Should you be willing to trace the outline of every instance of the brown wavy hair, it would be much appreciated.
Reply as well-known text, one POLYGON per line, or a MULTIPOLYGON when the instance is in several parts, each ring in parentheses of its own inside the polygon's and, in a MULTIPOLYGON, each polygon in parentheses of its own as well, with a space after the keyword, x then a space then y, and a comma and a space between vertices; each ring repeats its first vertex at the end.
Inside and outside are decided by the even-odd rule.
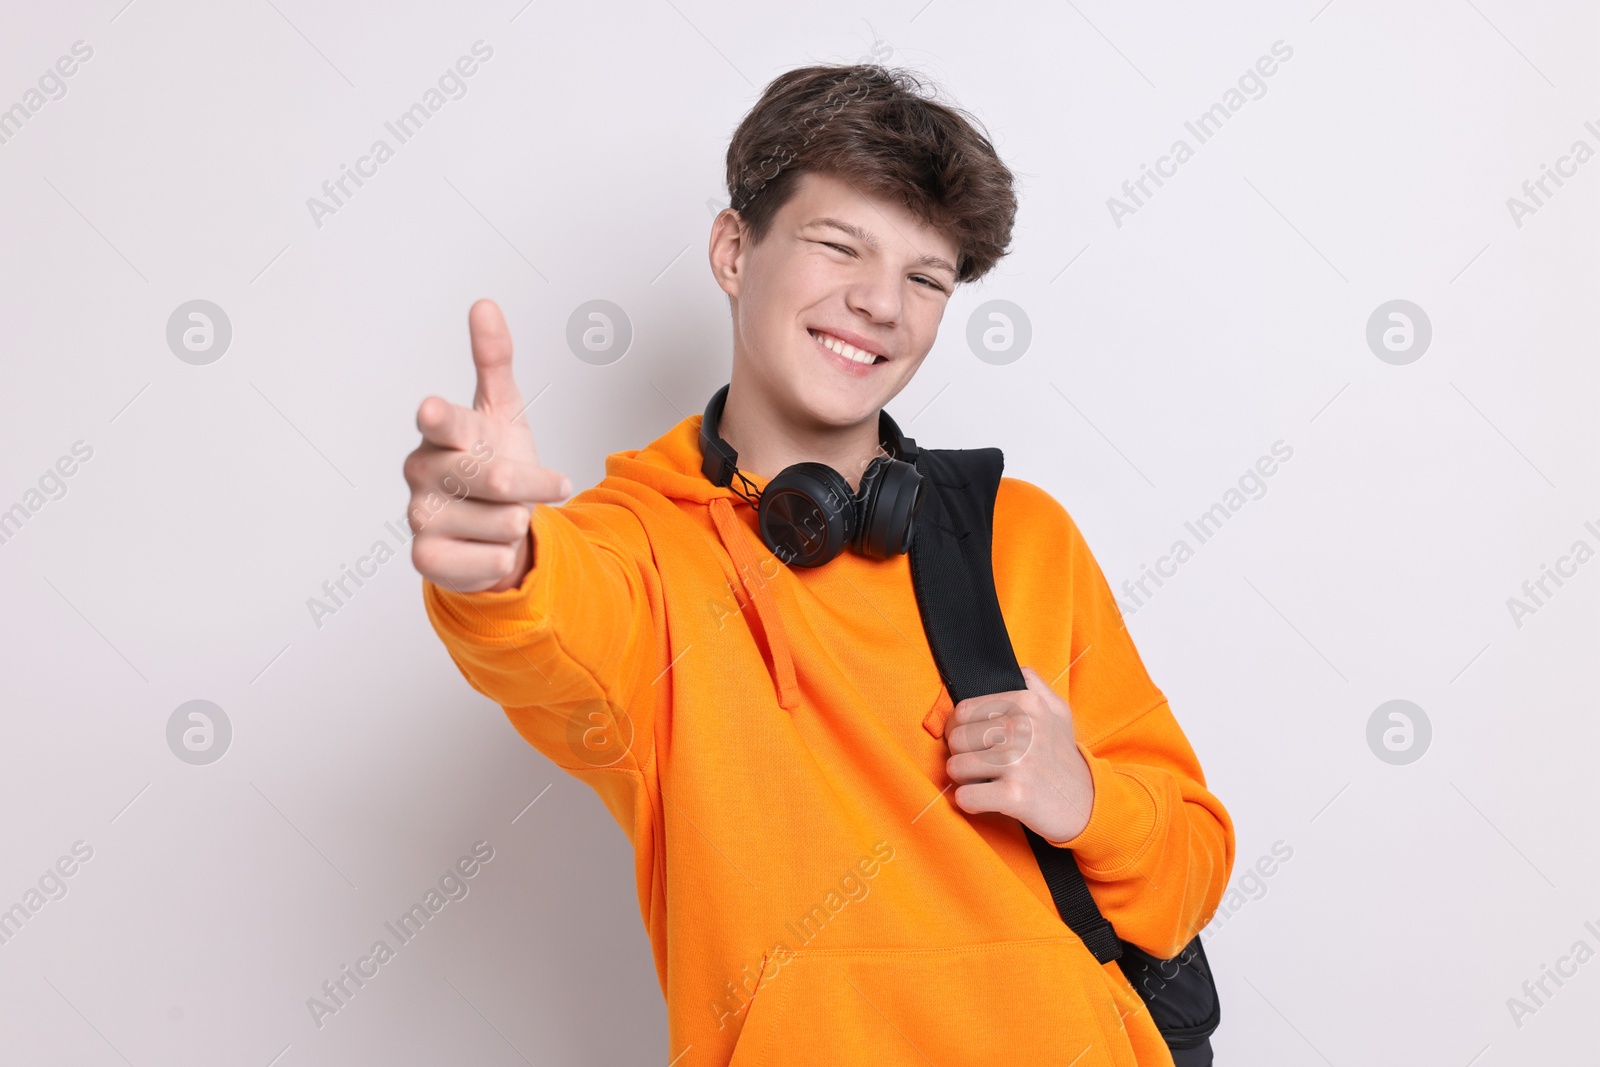
POLYGON ((730 205, 747 224, 753 243, 764 238, 778 209, 792 196, 799 175, 808 171, 835 175, 872 194, 902 204, 918 217, 950 236, 959 248, 957 281, 980 279, 1008 252, 1017 205, 1013 174, 999 158, 981 123, 966 112, 938 101, 921 76, 909 70, 865 64, 807 66, 775 77, 733 133, 725 158, 730 205))

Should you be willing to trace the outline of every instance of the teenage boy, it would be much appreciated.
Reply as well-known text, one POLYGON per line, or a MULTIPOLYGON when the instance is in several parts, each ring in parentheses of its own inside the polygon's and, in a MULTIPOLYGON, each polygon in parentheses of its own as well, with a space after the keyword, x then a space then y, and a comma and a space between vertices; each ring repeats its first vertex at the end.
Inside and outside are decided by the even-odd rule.
POLYGON ((923 632, 906 555, 892 543, 860 541, 820 565, 793 565, 764 540, 752 502, 790 464, 825 464, 861 493, 896 445, 892 421, 879 415, 926 358, 954 287, 981 277, 1007 251, 1015 209, 1011 174, 967 115, 932 100, 914 76, 873 66, 817 66, 777 77, 733 135, 726 159, 730 205, 713 221, 708 258, 732 312, 733 362, 717 433, 737 454, 738 477, 720 486, 703 472, 702 415, 687 417, 645 448, 609 455, 604 481, 572 498, 569 480, 541 465, 513 373, 510 335, 496 305, 480 300, 468 315, 478 387, 470 410, 431 396, 417 410, 424 443, 406 459, 414 550, 428 616, 468 683, 500 704, 524 739, 597 792, 634 845, 637 894, 669 1012, 669 1061, 690 1065, 1169 1064, 1173 1061, 1142 1003, 1114 962, 1101 965, 1059 917, 1022 827, 1075 854, 1098 906, 1122 937, 1163 958, 1175 956, 1217 908, 1234 858, 1233 827, 1161 692, 1148 677, 1101 572, 1068 512, 1039 487, 1004 478, 993 514, 994 583, 1028 688, 952 707, 923 632))

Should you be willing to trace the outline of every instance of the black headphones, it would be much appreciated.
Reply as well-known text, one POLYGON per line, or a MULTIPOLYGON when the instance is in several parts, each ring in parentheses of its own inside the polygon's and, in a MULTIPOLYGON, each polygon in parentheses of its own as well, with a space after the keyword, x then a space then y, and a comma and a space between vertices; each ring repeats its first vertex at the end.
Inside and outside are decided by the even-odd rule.
POLYGON ((759 495, 751 495, 755 485, 737 468, 737 452, 717 433, 729 388, 726 384, 709 399, 699 431, 703 474, 716 486, 731 487, 735 476, 743 483, 733 491, 756 507, 761 538, 779 560, 792 566, 815 567, 834 559, 847 546, 866 556, 882 559, 908 551, 914 531, 914 517, 922 497, 923 477, 914 467, 917 451, 914 440, 902 435, 887 411, 879 411, 879 440, 890 456, 876 456, 862 474, 859 491, 853 494, 846 479, 832 468, 820 462, 800 462, 787 467, 769 481, 759 495))

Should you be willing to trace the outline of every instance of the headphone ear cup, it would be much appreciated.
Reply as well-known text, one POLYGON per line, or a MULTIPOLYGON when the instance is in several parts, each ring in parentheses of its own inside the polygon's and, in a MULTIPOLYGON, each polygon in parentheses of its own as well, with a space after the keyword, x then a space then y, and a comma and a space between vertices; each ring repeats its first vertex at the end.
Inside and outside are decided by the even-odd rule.
POLYGON ((915 530, 914 518, 923 493, 923 477, 912 464, 892 459, 876 460, 884 465, 866 487, 861 502, 861 528, 856 551, 873 558, 883 559, 908 551, 915 530))
POLYGON ((761 493, 757 511, 760 533, 764 542, 780 561, 790 566, 815 567, 829 562, 855 539, 858 526, 857 502, 847 482, 828 465, 814 462, 803 462, 787 467, 767 483, 761 493))

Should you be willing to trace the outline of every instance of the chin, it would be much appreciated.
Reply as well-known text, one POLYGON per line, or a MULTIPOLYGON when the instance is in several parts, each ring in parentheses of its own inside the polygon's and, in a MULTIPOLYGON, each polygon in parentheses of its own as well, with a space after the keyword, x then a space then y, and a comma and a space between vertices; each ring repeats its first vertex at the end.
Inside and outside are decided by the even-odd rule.
POLYGON ((853 380, 825 369, 809 368, 795 375, 791 395, 799 408, 809 414, 816 422, 833 427, 851 426, 876 415, 886 401, 882 382, 853 380))
POLYGON ((842 428, 856 425, 866 420, 875 418, 882 405, 874 398, 851 398, 846 401, 825 401, 819 404, 807 404, 806 407, 817 421, 834 428, 842 428))
POLYGON ((791 366, 793 373, 794 395, 802 407, 818 421, 831 426, 850 426, 874 416, 900 388, 900 368, 887 358, 871 364, 858 364, 824 348, 806 334, 791 366))

